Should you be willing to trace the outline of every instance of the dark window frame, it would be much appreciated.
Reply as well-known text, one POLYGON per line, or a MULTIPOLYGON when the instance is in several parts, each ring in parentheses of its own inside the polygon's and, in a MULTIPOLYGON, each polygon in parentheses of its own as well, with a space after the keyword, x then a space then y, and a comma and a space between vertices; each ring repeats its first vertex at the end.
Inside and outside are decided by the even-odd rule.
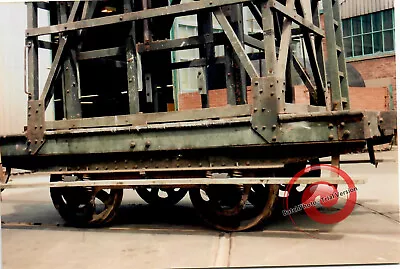
POLYGON ((351 18, 343 19, 343 38, 345 47, 346 58, 354 58, 366 56, 378 56, 384 54, 390 53, 395 51, 395 19, 394 8, 351 18), (386 22, 383 15, 390 11, 392 18, 392 25, 387 26, 387 20, 386 22), (360 33, 354 35, 354 27, 357 20, 360 25, 360 33), (378 15, 379 16, 380 24, 379 22, 380 29, 377 29, 377 25, 373 23, 378 15), (388 36, 390 40, 385 42, 385 36, 388 36), (344 27, 349 27, 346 30, 344 27), (370 44, 370 46, 366 45, 370 44))

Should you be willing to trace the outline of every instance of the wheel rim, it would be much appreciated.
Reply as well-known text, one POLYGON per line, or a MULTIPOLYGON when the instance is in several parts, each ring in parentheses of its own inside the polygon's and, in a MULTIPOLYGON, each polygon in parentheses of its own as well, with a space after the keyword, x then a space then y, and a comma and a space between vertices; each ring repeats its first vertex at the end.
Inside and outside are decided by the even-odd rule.
MULTIPOLYGON (((61 188, 56 187, 50 188, 50 192, 53 203, 55 207, 63 219, 68 223, 75 226, 94 226, 107 224, 115 218, 116 212, 122 201, 123 191, 122 189, 106 189, 90 187, 71 187, 61 188)), ((51 182, 62 181, 62 176, 51 176, 51 182)))
POLYGON ((234 188, 229 189, 227 185, 222 186, 214 185, 209 185, 189 190, 190 198, 194 207, 195 207, 203 220, 208 224, 220 230, 230 232, 247 230, 256 226, 266 219, 271 215, 277 197, 278 185, 269 185, 265 188, 256 190, 254 195, 258 200, 259 204, 252 204, 247 201, 251 190, 252 185, 244 185, 239 187, 240 191, 240 196, 237 192, 233 192, 234 188), (235 198, 228 202, 225 198, 233 193, 235 198))
POLYGON ((171 206, 176 204, 183 199, 187 192, 187 189, 179 188, 137 188, 136 190, 139 196, 147 203, 151 205, 162 206, 171 206))

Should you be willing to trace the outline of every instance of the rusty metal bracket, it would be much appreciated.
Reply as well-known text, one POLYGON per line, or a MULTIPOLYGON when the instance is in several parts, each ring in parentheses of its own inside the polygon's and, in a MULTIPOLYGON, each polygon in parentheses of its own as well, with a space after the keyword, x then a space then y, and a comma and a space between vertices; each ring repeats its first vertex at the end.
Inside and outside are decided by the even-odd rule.
POLYGON ((397 115, 396 111, 381 111, 378 116, 378 120, 379 122, 378 127, 382 135, 390 135, 394 134, 394 130, 397 129, 397 115))
POLYGON ((252 123, 252 128, 268 142, 277 142, 278 138, 277 136, 278 132, 278 106, 276 94, 276 78, 271 76, 272 77, 265 77, 257 78, 252 80, 253 96, 253 107, 251 123, 252 123))
POLYGON ((44 143, 45 127, 45 109, 43 100, 30 100, 28 103, 28 123, 26 132, 27 142, 27 149, 30 154, 36 154, 44 143))
POLYGON ((367 147, 370 160, 370 163, 374 165, 375 165, 376 168, 378 165, 378 163, 375 156, 375 152, 373 146, 373 144, 371 140, 367 140, 367 147))

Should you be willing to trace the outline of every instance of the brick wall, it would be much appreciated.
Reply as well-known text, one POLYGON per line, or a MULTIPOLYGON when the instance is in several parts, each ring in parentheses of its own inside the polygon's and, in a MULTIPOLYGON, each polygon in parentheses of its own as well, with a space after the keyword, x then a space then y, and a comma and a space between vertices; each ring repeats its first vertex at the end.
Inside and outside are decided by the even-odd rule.
MULTIPOLYGON (((389 93, 388 88, 384 87, 350 87, 349 90, 351 110, 375 110, 384 111, 389 110, 389 93)), ((305 86, 297 86, 296 89, 296 103, 309 103, 309 96, 308 91, 305 86)))
MULTIPOLYGON (((201 108, 201 98, 199 93, 197 92, 191 92, 193 93, 188 93, 180 94, 179 97, 179 110, 182 110, 197 109, 201 108)), ((227 96, 226 89, 217 89, 219 90, 215 90, 209 91, 209 99, 210 107, 219 107, 227 105, 227 96)), ((249 103, 252 104, 252 101, 250 88, 249 86, 247 90, 248 90, 247 94, 249 98, 249 103)))
POLYGON ((389 93, 387 87, 372 88, 368 88, 350 87, 350 94, 351 110, 378 110, 380 111, 389 110, 389 93))
MULTIPOLYGON (((388 57, 377 58, 358 61, 352 61, 351 64, 359 71, 362 76, 364 80, 369 80, 385 78, 390 78, 393 89, 394 106, 397 110, 397 106, 396 81, 396 56, 390 56, 388 57)), ((387 86, 386 84, 381 86, 387 86)))
MULTIPOLYGON (((384 87, 364 88, 356 87, 350 87, 350 101, 352 110, 388 110, 389 106, 388 89, 384 87)), ((191 93, 179 94, 179 110, 197 109, 201 108, 201 99, 198 92, 191 93)), ((221 89, 219 90, 213 90, 209 92, 209 97, 210 107, 218 107, 225 106, 227 103, 226 89, 221 89)), ((295 97, 296 103, 309 103, 309 96, 308 91, 305 86, 297 86, 295 89, 295 97)), ((250 87, 248 89, 248 98, 250 105, 252 102, 250 87)))

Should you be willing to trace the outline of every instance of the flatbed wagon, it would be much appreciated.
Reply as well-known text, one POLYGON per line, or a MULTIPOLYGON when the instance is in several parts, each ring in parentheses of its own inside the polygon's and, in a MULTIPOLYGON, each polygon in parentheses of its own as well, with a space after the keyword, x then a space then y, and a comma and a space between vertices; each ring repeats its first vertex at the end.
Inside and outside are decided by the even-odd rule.
MULTIPOLYGON (((28 27, 26 31, 28 116, 24 134, 0 137, 2 167, 24 169, 51 174, 51 197, 56 208, 66 221, 78 226, 97 226, 111 222, 122 199, 123 189, 134 188, 146 202, 161 205, 174 205, 189 191, 194 206, 208 223, 223 231, 239 231, 255 227, 270 217, 279 198, 279 192, 296 173, 308 165, 318 164, 318 158, 332 156, 332 165, 339 166, 340 155, 368 148, 372 164, 376 163, 373 146, 391 142, 396 128, 396 115, 394 111, 351 111, 338 0, 322 0, 325 30, 321 28, 319 0, 305 0, 220 0, 200 1, 109 0, 111 1, 28 2, 28 27), (186 68, 199 68, 196 77, 189 78, 197 81, 202 109, 179 111, 177 104, 177 88, 171 86, 176 78, 173 71, 186 68), (173 38, 171 34, 175 17, 196 15, 198 35, 184 38, 173 38), (53 61, 44 89, 38 87, 38 48, 52 50, 53 61), (309 93, 309 104, 296 104, 293 81, 295 75, 301 78, 309 93), (292 43, 295 38, 303 40, 311 68, 310 74, 294 53, 292 43), (226 89, 227 106, 210 108, 209 92, 221 86, 226 89), (170 52, 198 49, 199 58, 175 62, 170 52), (258 34, 245 31, 242 16, 246 10, 262 29, 258 34), (50 11, 50 26, 37 27, 37 13, 38 8, 50 11), (55 106, 55 120, 46 120, 45 113, 50 104, 55 106), (216 46, 223 46, 223 55, 216 55, 216 46), (248 53, 247 47, 256 48, 259 52, 248 53), (50 36, 50 42, 39 38, 46 35, 50 36), (322 47, 326 39, 326 54, 322 47), (160 191, 166 192, 166 196, 160 196, 160 191), (175 101, 175 109, 170 108, 175 101)), ((294 189, 288 196, 297 197, 302 192, 294 189)), ((313 171, 309 176, 318 177, 321 171, 313 171)))

